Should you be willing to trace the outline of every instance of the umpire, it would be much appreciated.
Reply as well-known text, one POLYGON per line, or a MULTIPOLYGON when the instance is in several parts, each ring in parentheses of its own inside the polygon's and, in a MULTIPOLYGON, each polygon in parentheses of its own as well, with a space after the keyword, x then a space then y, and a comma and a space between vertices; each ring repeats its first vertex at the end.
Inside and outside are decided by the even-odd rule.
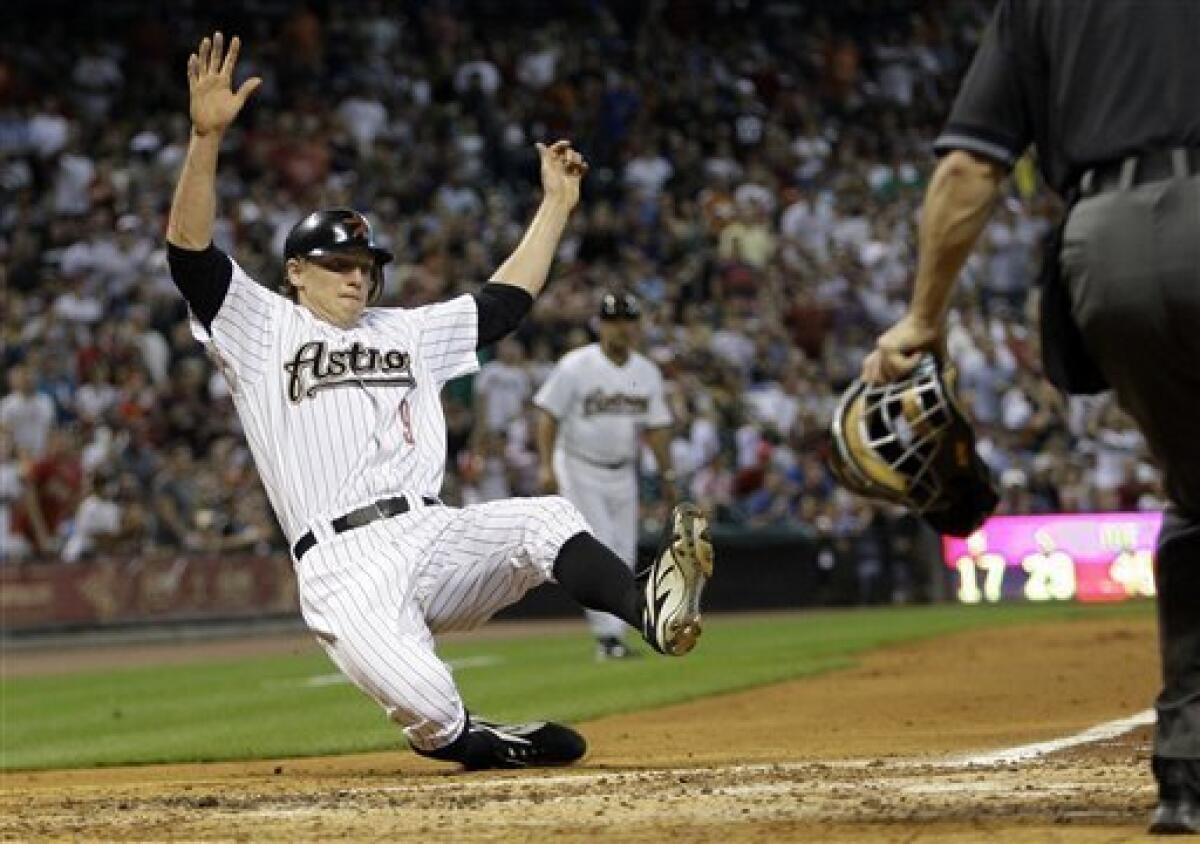
POLYGON ((1068 208, 1042 273, 1042 350, 1047 377, 1069 393, 1097 392, 1109 386, 1138 424, 1162 469, 1170 502, 1159 539, 1156 571, 1163 688, 1156 701, 1157 719, 1152 765, 1160 796, 1149 830, 1155 834, 1200 832, 1200 3, 1189 0, 1000 0, 935 148, 942 157, 924 199, 913 301, 906 316, 881 337, 863 365, 863 378, 876 383, 892 381, 912 368, 920 351, 941 348, 949 299, 957 274, 984 226, 1007 171, 1031 143, 1036 146, 1040 171, 1068 208))

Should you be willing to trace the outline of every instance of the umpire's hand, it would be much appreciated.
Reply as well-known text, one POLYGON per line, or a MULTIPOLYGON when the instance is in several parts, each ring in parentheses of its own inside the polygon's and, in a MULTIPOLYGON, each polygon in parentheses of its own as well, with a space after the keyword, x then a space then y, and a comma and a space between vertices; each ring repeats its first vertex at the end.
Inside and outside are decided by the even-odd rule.
POLYGON ((877 340, 876 348, 864 360, 861 377, 868 384, 880 385, 901 379, 915 368, 922 354, 928 350, 944 356, 944 327, 924 321, 910 313, 895 324, 877 340))
POLYGON ((190 55, 188 62, 188 75, 190 99, 190 114, 194 131, 200 135, 224 131, 233 121, 249 97, 263 81, 257 77, 247 79, 235 93, 232 89, 232 78, 240 47, 240 39, 235 36, 229 44, 228 52, 224 54, 224 40, 221 32, 216 32, 212 38, 205 37, 200 44, 197 52, 190 55))

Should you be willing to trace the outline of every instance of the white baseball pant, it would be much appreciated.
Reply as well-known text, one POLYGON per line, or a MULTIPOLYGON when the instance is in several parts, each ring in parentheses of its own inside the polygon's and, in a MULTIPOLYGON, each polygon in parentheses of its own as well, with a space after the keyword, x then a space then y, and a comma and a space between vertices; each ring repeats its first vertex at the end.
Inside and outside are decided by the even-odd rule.
MULTIPOLYGON (((610 548, 633 570, 636 564, 638 528, 638 495, 636 467, 634 463, 615 469, 593 464, 559 449, 553 454, 553 465, 560 493, 576 506, 599 541, 610 548)), ((589 626, 596 637, 624 637, 627 627, 623 620, 609 613, 585 610, 589 626)))
POLYGON ((414 748, 434 751, 457 738, 465 723, 465 709, 449 668, 435 654, 434 632, 475 628, 540 584, 552 579, 552 567, 564 542, 589 527, 572 503, 559 496, 498 500, 463 509, 421 505, 419 496, 407 496, 417 506, 407 513, 322 539, 295 564, 303 617, 337 666, 400 725, 414 748))

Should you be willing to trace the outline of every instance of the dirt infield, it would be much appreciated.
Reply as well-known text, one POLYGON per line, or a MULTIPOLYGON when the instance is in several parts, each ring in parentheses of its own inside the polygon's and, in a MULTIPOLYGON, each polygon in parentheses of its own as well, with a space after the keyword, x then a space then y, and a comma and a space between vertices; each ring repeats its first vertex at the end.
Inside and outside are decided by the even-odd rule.
MULTIPOLYGON (((0 836, 5 840, 259 840, 586 841, 868 841, 1111 842, 1140 838, 1153 800, 1146 727, 1021 762, 981 760, 975 754, 1055 739, 1147 709, 1155 690, 1157 670, 1152 620, 1074 622, 975 632, 874 653, 853 670, 580 725, 592 748, 583 765, 559 771, 461 775, 405 752, 318 759, 5 775, 0 800, 0 836)), ((298 647, 281 639, 266 647, 298 647)))

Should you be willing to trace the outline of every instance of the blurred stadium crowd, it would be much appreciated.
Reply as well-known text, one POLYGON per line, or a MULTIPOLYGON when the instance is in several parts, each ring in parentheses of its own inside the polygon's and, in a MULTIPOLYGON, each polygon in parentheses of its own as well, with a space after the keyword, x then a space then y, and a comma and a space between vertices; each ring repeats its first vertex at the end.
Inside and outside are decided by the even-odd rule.
MULTIPOLYGON (((990 6, 983 2, 565 2, 548 8, 537 2, 314 3, 253 0, 224 15, 192 1, 151 12, 134 3, 74 4, 72 15, 56 15, 54 0, 9 18, 0 48, 0 223, 5 391, 0 403, 0 527, 4 558, 78 559, 100 553, 273 552, 285 548, 242 441, 224 384, 194 340, 163 260, 165 217, 188 132, 184 70, 187 52, 215 25, 243 37, 243 73, 263 76, 264 86, 224 142, 217 241, 261 281, 279 279, 283 237, 304 212, 343 203, 365 211, 399 259, 390 272, 386 304, 417 305, 476 288, 514 247, 538 197, 533 141, 569 137, 592 162, 584 196, 561 246, 553 280, 528 321, 473 378, 450 385, 444 397, 450 437, 445 500, 457 503, 537 493, 531 396, 561 352, 590 341, 589 326, 602 290, 630 288, 645 304, 644 349, 669 379, 676 429, 673 453, 683 490, 726 522, 756 528, 800 529, 838 540, 862 562, 888 554, 879 527, 899 518, 838 491, 824 465, 824 436, 834 404, 877 334, 901 314, 914 261, 915 225, 936 135, 990 6)), ((1158 504, 1157 479, 1135 431, 1108 399, 1067 404, 1039 377, 1036 338, 1024 327, 1040 240, 1054 211, 1025 161, 969 266, 950 341, 964 400, 980 428, 981 450, 1003 484, 1003 512, 1148 508, 1158 504)), ((643 499, 647 527, 662 515, 657 492, 648 480, 643 499)))

